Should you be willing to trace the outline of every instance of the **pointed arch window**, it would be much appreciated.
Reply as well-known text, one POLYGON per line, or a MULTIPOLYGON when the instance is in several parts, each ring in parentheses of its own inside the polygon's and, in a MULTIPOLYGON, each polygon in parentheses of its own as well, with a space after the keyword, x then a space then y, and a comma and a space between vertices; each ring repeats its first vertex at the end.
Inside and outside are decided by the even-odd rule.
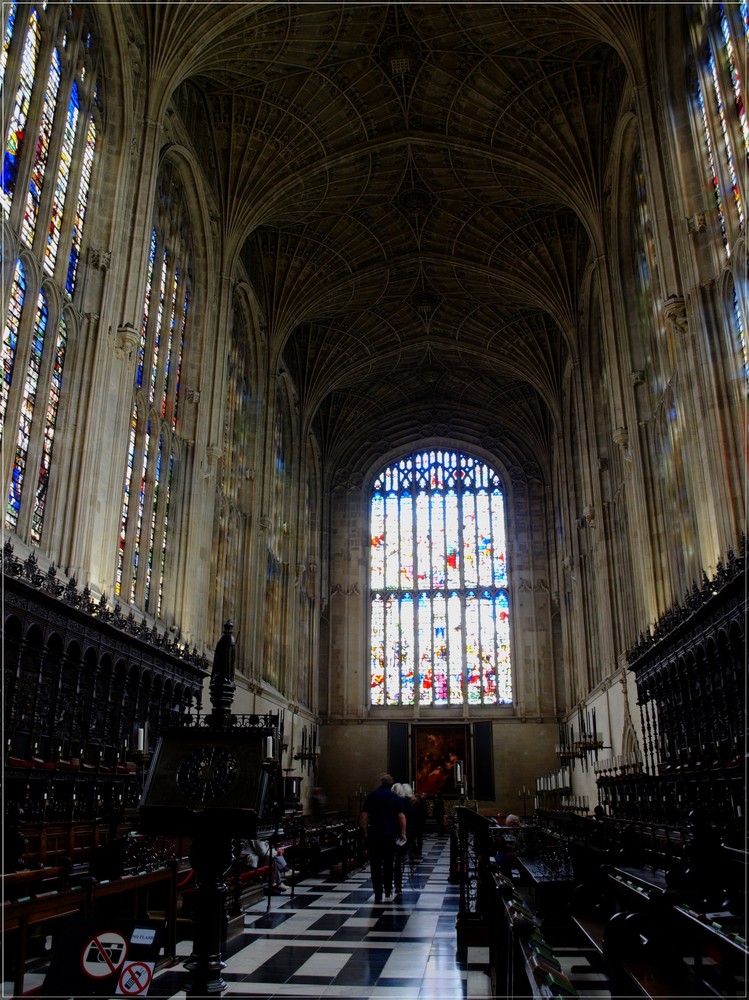
POLYGON ((374 480, 370 499, 371 697, 372 705, 499 705, 512 703, 510 615, 506 560, 504 491, 499 475, 486 464, 460 451, 425 450, 412 453, 385 468, 374 480))
POLYGON ((730 257, 736 237, 745 230, 745 206, 746 192, 741 179, 746 173, 746 163, 749 152, 749 131, 745 103, 745 83, 741 77, 736 51, 744 51, 749 40, 749 6, 742 0, 731 19, 724 4, 719 4, 709 23, 703 47, 704 54, 696 81, 696 102, 699 110, 703 147, 726 256, 730 257))
MULTIPOLYGON (((39 18, 36 8, 32 6, 26 28, 20 72, 16 92, 16 97, 5 141, 2 200, 4 212, 8 215, 15 189, 21 152, 26 140, 29 109, 39 53, 40 39, 39 18)), ((15 5, 11 8, 7 24, 4 51, 2 87, 7 92, 8 82, 5 78, 7 59, 6 54, 15 36, 16 12, 15 5)))
POLYGON ((55 428, 65 403, 63 378, 68 341, 77 328, 73 304, 89 189, 97 151, 96 119, 102 116, 96 89, 98 59, 92 9, 74 4, 6 4, 0 82, 8 101, 0 205, 20 249, 8 295, 3 338, 3 377, 0 410, 6 440, 15 439, 15 448, 3 464, 3 485, 6 492, 5 525, 35 545, 41 544, 50 481, 53 475, 55 428), (29 255, 41 263, 41 268, 29 267, 29 255))
POLYGON ((246 530, 250 517, 254 475, 252 471, 254 433, 255 435, 253 388, 255 378, 248 315, 239 300, 234 301, 226 363, 227 387, 222 455, 214 518, 214 543, 212 547, 212 578, 215 582, 211 597, 214 631, 221 631, 222 623, 229 619, 235 620, 241 612, 242 570, 242 554, 246 547, 246 530))
POLYGON ((117 594, 158 618, 162 612, 165 572, 170 537, 172 497, 178 441, 178 411, 180 392, 180 374, 190 318, 192 249, 183 189, 177 173, 167 164, 159 181, 153 230, 150 243, 137 364, 134 378, 129 440, 124 479, 115 588, 117 594))
POLYGON ((61 76, 61 65, 59 53, 56 48, 52 55, 52 63, 44 96, 42 116, 38 132, 27 193, 26 205, 21 230, 22 241, 28 246, 32 246, 36 229, 40 201, 47 167, 50 141, 61 76))

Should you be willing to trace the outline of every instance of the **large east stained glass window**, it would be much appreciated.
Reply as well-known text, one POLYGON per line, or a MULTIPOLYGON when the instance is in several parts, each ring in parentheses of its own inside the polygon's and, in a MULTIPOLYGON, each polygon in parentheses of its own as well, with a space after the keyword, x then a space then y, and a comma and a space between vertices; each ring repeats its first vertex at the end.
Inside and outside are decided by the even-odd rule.
POLYGON ((371 697, 372 705, 495 705, 512 703, 509 602, 505 542, 504 490, 498 473, 474 457, 452 450, 424 450, 407 455, 383 470, 374 480, 370 505, 371 697))

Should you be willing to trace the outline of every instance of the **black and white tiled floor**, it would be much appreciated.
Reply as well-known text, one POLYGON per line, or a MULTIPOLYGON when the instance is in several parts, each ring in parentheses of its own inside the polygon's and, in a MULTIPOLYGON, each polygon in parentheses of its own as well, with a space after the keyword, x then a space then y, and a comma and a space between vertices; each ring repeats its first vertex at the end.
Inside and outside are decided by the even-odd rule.
MULTIPOLYGON (((488 947, 469 947, 459 954, 456 949, 456 917, 459 905, 459 886, 449 884, 449 839, 429 835, 425 840, 423 858, 404 882, 402 897, 375 906, 368 866, 344 878, 331 872, 303 879, 288 891, 257 903, 246 912, 243 936, 231 944, 223 975, 227 985, 225 996, 270 1000, 296 998, 332 998, 386 1000, 475 1000, 492 997, 488 947)), ((559 959, 583 997, 610 998, 604 977, 590 969, 579 947, 563 948, 559 959)), ((150 994, 175 1000, 186 998, 187 974, 179 967, 155 976, 150 994)), ((180 945, 186 958, 190 951, 190 941, 180 945)))
MULTIPOLYGON (((313 1000, 323 998, 390 1000, 481 1000, 493 997, 488 947, 470 947, 457 951, 456 918, 459 907, 459 886, 449 883, 449 840, 432 835, 425 839, 423 858, 405 878, 403 896, 375 906, 368 866, 347 875, 324 873, 300 880, 283 894, 264 899, 245 911, 243 932, 228 945, 223 976, 228 986, 224 996, 254 1000, 313 1000)), ((546 935, 564 971, 585 1000, 612 1000, 605 976, 591 965, 590 958, 569 929, 561 928, 555 937, 546 935)), ((165 1000, 184 1000, 190 976, 181 963, 154 976, 148 995, 165 1000)), ((43 974, 31 973, 25 982, 27 994, 39 993, 43 974)), ((177 948, 182 961, 191 954, 192 941, 182 941, 177 948)), ((3 983, 2 997, 12 996, 12 983, 3 983)))
MULTIPOLYGON (((406 875, 402 897, 375 906, 368 866, 345 877, 324 873, 304 879, 284 894, 272 896, 269 910, 266 899, 246 911, 242 946, 227 958, 223 975, 228 987, 225 996, 256 998, 333 998, 387 1000, 455 1000, 491 997, 491 982, 488 971, 488 948, 468 948, 461 962, 457 959, 455 922, 459 904, 459 887, 449 884, 449 840, 426 837, 423 857, 410 877, 406 875)), ((152 993, 177 1000, 185 997, 186 973, 172 969, 153 979, 152 993)), ((185 955, 189 954, 189 942, 184 942, 185 955)))

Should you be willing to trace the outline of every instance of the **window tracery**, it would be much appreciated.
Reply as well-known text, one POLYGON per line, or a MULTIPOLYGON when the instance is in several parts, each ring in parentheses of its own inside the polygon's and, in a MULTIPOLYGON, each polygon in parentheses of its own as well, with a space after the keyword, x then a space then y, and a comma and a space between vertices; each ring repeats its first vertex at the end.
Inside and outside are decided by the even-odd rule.
POLYGON ((167 164, 159 180, 147 270, 147 279, 134 382, 129 439, 121 511, 115 592, 159 618, 161 612, 166 560, 170 534, 172 493, 179 442, 178 414, 180 398, 180 376, 190 318, 192 247, 183 187, 176 172, 167 164))
POLYGON ((20 8, 14 3, 6 6, 0 84, 11 97, 6 127, 0 206, 17 240, 18 254, 13 271, 6 271, 9 285, 3 341, 3 379, 0 394, 0 418, 6 433, 16 441, 3 466, 6 492, 5 525, 37 545, 41 543, 57 422, 63 399, 63 378, 68 342, 75 329, 64 311, 74 299, 90 181, 96 155, 98 106, 95 97, 97 62, 90 16, 74 4, 34 4, 20 8), (61 258, 60 248, 69 246, 66 260, 61 258))
POLYGON ((250 327, 246 313, 239 302, 235 301, 229 333, 226 369, 227 384, 223 448, 219 482, 216 493, 213 557, 213 578, 215 582, 212 612, 215 632, 220 632, 223 622, 229 619, 236 621, 241 612, 242 558, 246 543, 245 527, 251 515, 252 477, 250 465, 255 431, 254 366, 250 343, 250 327))
POLYGON ((382 471, 374 480, 370 501, 371 676, 370 694, 372 705, 495 705, 512 703, 509 602, 505 541, 504 489, 497 473, 474 457, 455 451, 425 450, 405 456, 382 471))
POLYGON ((739 17, 729 18, 728 5, 720 3, 711 19, 701 47, 702 56, 696 77, 696 103, 699 110, 701 134, 706 166, 712 189, 726 257, 730 258, 738 236, 745 231, 745 192, 741 177, 746 174, 746 161, 749 154, 749 127, 746 114, 744 88, 736 53, 738 47, 745 48, 749 38, 749 5, 743 0, 737 6, 739 17))
POLYGON ((284 624, 287 620, 289 583, 289 568, 287 547, 289 511, 291 504, 291 423, 286 386, 283 380, 279 379, 276 392, 273 429, 271 518, 267 539, 264 626, 263 677, 276 687, 280 687, 285 669, 285 650, 282 640, 284 624))

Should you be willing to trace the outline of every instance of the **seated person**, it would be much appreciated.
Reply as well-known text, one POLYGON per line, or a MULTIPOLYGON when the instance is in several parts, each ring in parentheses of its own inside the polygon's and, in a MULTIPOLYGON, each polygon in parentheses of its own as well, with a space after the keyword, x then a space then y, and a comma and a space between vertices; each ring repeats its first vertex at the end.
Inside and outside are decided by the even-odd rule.
POLYGON ((510 879, 512 868, 515 861, 515 849, 514 844, 510 839, 500 834, 495 840, 494 844, 495 850, 494 859, 499 867, 501 873, 510 879))
POLYGON ((286 887, 281 884, 282 874, 288 866, 284 856, 284 848, 277 849, 271 846, 268 841, 258 840, 252 840, 250 843, 251 849, 257 854, 259 867, 270 865, 272 859, 273 864, 272 868, 273 874, 273 892, 287 892, 286 887))

